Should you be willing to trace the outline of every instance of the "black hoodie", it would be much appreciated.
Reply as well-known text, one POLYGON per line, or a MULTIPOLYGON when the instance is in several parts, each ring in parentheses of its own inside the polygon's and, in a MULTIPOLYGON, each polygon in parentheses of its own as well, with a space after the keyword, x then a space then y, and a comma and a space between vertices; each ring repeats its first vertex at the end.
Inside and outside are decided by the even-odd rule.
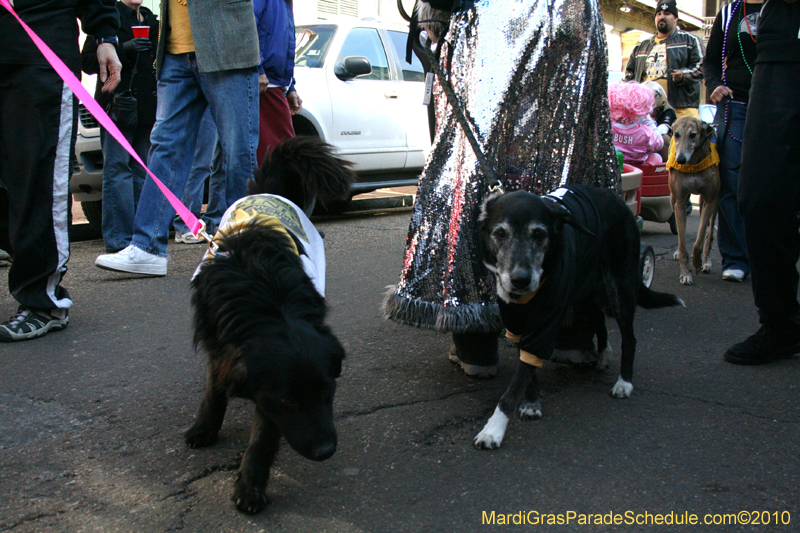
MULTIPOLYGON (((62 60, 76 75, 80 76, 80 60, 78 18, 85 33, 97 37, 106 37, 113 36, 120 23, 114 0, 14 0, 14 9, 20 17, 62 60)), ((0 7, 0 64, 48 64, 45 58, 19 23, 4 7, 0 7)))

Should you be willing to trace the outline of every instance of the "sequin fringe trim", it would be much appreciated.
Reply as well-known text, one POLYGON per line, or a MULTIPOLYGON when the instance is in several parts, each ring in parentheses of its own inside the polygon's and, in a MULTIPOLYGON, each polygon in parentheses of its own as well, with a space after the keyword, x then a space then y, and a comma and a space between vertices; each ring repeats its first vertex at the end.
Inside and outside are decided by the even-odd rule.
POLYGON ((425 328, 448 333, 494 333, 503 330, 502 322, 497 305, 465 304, 453 307, 448 307, 418 299, 407 298, 398 295, 396 286, 389 286, 381 308, 384 318, 407 325, 425 328))

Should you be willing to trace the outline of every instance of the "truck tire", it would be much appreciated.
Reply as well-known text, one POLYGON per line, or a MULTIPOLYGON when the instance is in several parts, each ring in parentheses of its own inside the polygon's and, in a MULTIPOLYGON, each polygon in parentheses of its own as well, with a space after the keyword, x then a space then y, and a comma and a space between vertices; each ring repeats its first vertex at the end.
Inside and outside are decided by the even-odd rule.
POLYGON ((97 200, 95 201, 87 201, 81 202, 81 206, 84 213, 90 226, 98 232, 102 234, 102 200, 97 200))

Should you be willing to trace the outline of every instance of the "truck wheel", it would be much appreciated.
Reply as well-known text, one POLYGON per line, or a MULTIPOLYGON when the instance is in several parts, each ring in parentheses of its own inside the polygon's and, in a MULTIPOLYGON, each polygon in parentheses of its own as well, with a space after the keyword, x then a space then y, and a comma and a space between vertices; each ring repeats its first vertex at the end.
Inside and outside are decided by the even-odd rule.
POLYGON ((98 232, 102 233, 102 200, 97 200, 95 201, 87 201, 81 202, 81 206, 84 213, 90 226, 98 232))
POLYGON ((642 274, 642 280, 644 285, 649 289, 653 283, 655 266, 655 256, 653 248, 649 244, 641 243, 640 246, 640 271, 642 274))

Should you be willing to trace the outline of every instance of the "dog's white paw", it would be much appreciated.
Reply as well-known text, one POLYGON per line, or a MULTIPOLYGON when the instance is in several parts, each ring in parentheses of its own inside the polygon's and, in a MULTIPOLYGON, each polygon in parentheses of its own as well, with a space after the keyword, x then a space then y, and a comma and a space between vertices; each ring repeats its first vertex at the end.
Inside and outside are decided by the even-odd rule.
POLYGON ((481 449, 496 449, 500 447, 506 430, 509 419, 500 409, 498 405, 495 411, 486 424, 483 429, 474 439, 473 443, 476 448, 481 449))
POLYGON ((712 263, 710 260, 702 264, 701 272, 706 273, 706 274, 711 273, 712 269, 712 263))
POLYGON ((519 410, 519 415, 521 419, 525 420, 529 420, 538 419, 542 417, 542 408, 540 399, 533 402, 524 402, 520 405, 519 410))
POLYGON ((597 370, 605 370, 609 367, 612 360, 612 349, 610 345, 601 352, 597 364, 597 370))
POLYGON ((615 384, 611 390, 611 395, 616 398, 629 398, 634 388, 632 383, 626 381, 620 376, 615 384))
POLYGON ((687 274, 685 275, 681 275, 679 280, 682 285, 692 285, 693 283, 692 275, 691 274, 687 274))
POLYGON ((679 251, 676 250, 673 255, 673 260, 678 261, 679 259, 679 251))

